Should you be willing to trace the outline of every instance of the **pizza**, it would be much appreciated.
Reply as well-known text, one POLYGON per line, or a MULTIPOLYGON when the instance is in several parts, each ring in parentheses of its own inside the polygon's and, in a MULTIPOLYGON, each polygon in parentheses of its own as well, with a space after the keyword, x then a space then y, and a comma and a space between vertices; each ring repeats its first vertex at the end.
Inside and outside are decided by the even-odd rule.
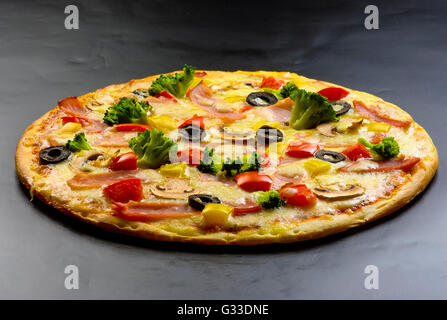
POLYGON ((394 212, 410 201, 425 188, 435 174, 438 164, 437 151, 429 135, 402 109, 373 95, 288 72, 248 71, 204 71, 185 65, 184 70, 108 86, 83 96, 66 98, 27 128, 18 143, 15 160, 18 176, 31 193, 50 206, 88 223, 113 231, 155 240, 220 245, 248 245, 293 242, 323 237, 361 225, 394 212))

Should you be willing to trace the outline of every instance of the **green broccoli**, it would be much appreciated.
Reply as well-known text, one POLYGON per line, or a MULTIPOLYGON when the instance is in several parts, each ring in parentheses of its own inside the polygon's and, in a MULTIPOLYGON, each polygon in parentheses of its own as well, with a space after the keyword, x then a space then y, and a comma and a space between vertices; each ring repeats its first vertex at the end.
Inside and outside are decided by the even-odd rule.
POLYGON ((272 209, 281 207, 285 205, 285 202, 281 197, 278 191, 272 190, 264 192, 260 191, 254 192, 254 194, 255 198, 259 205, 266 209, 272 209))
POLYGON ((286 98, 291 96, 294 92, 299 90, 295 83, 290 81, 289 80, 279 91, 279 93, 282 98, 286 98))
POLYGON ((308 129, 314 128, 320 123, 332 121, 339 121, 332 106, 325 97, 317 93, 308 92, 302 89, 298 89, 294 91, 290 97, 294 102, 291 115, 290 126, 297 130, 308 129))
POLYGON ((123 123, 136 123, 147 124, 147 112, 153 108, 148 103, 142 100, 137 100, 133 98, 122 98, 118 103, 113 105, 108 108, 105 114, 103 119, 106 124, 111 125, 123 123))
POLYGON ((221 171, 225 172, 226 176, 234 176, 240 173, 251 171, 259 171, 261 167, 261 157, 258 153, 254 152, 243 156, 242 159, 238 157, 236 159, 232 159, 228 158, 222 163, 222 167, 221 171))
POLYGON ((398 155, 400 151, 399 145, 395 140, 393 137, 384 137, 380 143, 374 144, 369 143, 366 139, 362 138, 361 137, 358 141, 370 149, 383 158, 392 158, 398 155))
POLYGON ((87 140, 84 133, 82 132, 77 134, 76 134, 73 139, 74 140, 68 140, 66 144, 66 148, 73 152, 77 152, 83 150, 90 150, 92 149, 87 140))
POLYGON ((221 170, 221 165, 216 163, 215 150, 214 148, 210 149, 207 145, 202 153, 202 159, 200 160, 200 164, 197 167, 198 170, 204 173, 208 173, 215 174, 221 170))
POLYGON ((176 155, 176 144, 168 138, 164 136, 163 132, 156 129, 148 130, 143 132, 139 132, 137 136, 129 140, 129 146, 138 157, 138 166, 145 168, 149 168, 153 169, 158 168, 169 160, 170 156, 170 152, 174 152, 176 155))
POLYGON ((267 88, 263 88, 264 92, 268 92, 274 95, 279 99, 284 99, 292 95, 294 92, 298 90, 298 88, 294 82, 289 81, 280 89, 276 90, 276 89, 267 88))
POLYGON ((250 171, 259 171, 261 167, 262 161, 261 156, 256 152, 252 152, 251 154, 245 155, 243 156, 242 161, 243 164, 241 168, 239 173, 250 171))
POLYGON ((165 90, 172 94, 178 98, 183 98, 185 95, 188 88, 193 81, 195 73, 195 68, 191 66, 185 65, 182 74, 176 73, 173 75, 162 75, 153 82, 149 90, 150 95, 154 96, 160 93, 165 90))

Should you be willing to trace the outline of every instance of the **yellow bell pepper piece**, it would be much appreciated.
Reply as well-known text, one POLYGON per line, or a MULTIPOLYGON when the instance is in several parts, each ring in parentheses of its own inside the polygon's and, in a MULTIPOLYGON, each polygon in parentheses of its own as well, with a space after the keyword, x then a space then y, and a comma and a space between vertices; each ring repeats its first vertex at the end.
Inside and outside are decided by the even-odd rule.
POLYGON ((286 146, 285 144, 281 142, 276 142, 278 143, 273 143, 268 146, 267 150, 267 154, 270 156, 274 155, 278 156, 284 153, 286 146))
POLYGON ((331 168, 331 164, 328 162, 318 159, 310 159, 305 161, 303 165, 304 167, 308 172, 310 174, 313 176, 328 172, 331 168))
POLYGON ((227 102, 232 103, 236 103, 242 101, 243 101, 247 98, 246 97, 238 95, 233 95, 235 96, 229 96, 223 99, 227 102))
POLYGON ((381 132, 387 132, 390 130, 391 126, 392 125, 384 123, 376 122, 372 122, 367 125, 367 129, 368 131, 381 132))
POLYGON ((176 163, 174 164, 168 164, 164 165, 160 168, 160 172, 163 176, 168 177, 172 177, 185 178, 188 176, 187 173, 187 167, 186 163, 176 163))
POLYGON ((79 123, 72 122, 68 122, 58 131, 61 133, 73 133, 78 131, 82 129, 82 125, 79 123))
POLYGON ((155 128, 162 131, 162 132, 166 133, 173 130, 177 128, 177 125, 170 117, 166 115, 162 115, 158 116, 154 116, 148 117, 148 124, 153 128, 155 128))
POLYGON ((204 224, 209 227, 214 226, 224 226, 228 221, 229 217, 233 212, 233 208, 229 206, 223 204, 213 203, 208 203, 202 211, 202 215, 204 224))

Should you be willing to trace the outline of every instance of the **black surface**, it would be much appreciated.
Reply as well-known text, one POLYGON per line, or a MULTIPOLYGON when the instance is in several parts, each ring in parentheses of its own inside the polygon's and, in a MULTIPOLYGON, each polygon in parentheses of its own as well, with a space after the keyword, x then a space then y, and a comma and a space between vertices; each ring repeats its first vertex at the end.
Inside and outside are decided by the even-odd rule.
POLYGON ((0 201, 0 298, 135 298, 244 299, 447 298, 447 218, 445 206, 446 111, 447 54, 447 2, 376 1, 380 11, 380 29, 368 31, 363 27, 365 1, 334 1, 299 4, 273 2, 260 6, 255 2, 223 1, 210 6, 209 1, 118 2, 2 1, 0 5, 0 151, 0 201), (377 95, 404 108, 429 132, 438 148, 441 160, 438 174, 423 195, 392 216, 365 227, 313 242, 245 248, 222 248, 152 242, 111 234, 69 219, 37 201, 31 203, 26 192, 15 177, 13 157, 17 140, 26 127, 66 96, 80 95, 110 84, 179 69, 184 62, 205 69, 285 70, 336 83, 377 95), (80 30, 64 30, 64 6, 77 3, 80 10, 80 30), (364 290, 364 267, 371 263, 380 269, 380 290, 364 290), (68 291, 64 287, 64 267, 69 264, 78 265, 80 274, 80 289, 68 291))

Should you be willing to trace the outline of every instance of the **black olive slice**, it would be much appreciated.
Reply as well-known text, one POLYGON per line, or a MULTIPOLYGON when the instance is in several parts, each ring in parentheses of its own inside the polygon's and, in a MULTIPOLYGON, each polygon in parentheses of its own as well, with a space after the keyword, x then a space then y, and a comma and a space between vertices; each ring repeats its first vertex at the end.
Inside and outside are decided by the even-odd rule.
POLYGON ((257 107, 262 107, 272 105, 278 102, 278 99, 272 94, 268 92, 253 92, 248 95, 246 99, 247 104, 257 107))
POLYGON ((348 112, 351 108, 351 104, 346 101, 342 100, 338 100, 336 101, 332 101, 329 103, 333 106, 336 113, 336 116, 339 116, 344 114, 348 112), (341 106, 341 108, 336 107, 334 106, 341 106))
POLYGON ((190 195, 188 198, 188 204, 193 208, 202 211, 207 203, 221 203, 221 201, 216 197, 210 195, 202 194, 193 194, 195 195, 190 195))
POLYGON ((279 142, 283 141, 284 137, 283 133, 279 130, 266 125, 264 125, 257 130, 257 142, 262 144, 267 145, 271 143, 279 142))
POLYGON ((318 150, 314 155, 314 157, 331 163, 337 163, 345 160, 347 158, 342 154, 337 152, 325 150, 318 150))
POLYGON ((40 150, 39 155, 40 160, 44 163, 48 163, 53 164, 58 163, 65 160, 70 156, 71 152, 64 146, 52 146, 54 147, 50 147, 40 150))
POLYGON ((200 141, 204 138, 206 134, 204 129, 199 126, 193 124, 189 124, 185 126, 180 128, 179 131, 180 136, 183 140, 192 141, 200 141))

